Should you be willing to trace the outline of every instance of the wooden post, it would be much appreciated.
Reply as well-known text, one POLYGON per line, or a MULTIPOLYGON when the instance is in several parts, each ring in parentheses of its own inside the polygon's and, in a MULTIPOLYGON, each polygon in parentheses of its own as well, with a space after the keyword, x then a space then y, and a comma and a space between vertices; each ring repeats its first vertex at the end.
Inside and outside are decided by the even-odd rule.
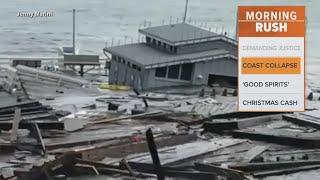
POLYGON ((132 177, 135 177, 135 173, 134 172, 126 160, 127 159, 122 159, 120 162, 128 171, 132 177))
POLYGON ((19 126, 19 125, 21 118, 21 110, 20 108, 16 108, 15 110, 13 122, 12 127, 10 141, 12 142, 16 142, 17 140, 17 133, 19 126))
POLYGON ((47 153, 46 149, 45 144, 42 137, 41 132, 37 123, 33 123, 30 130, 31 130, 30 135, 38 141, 38 143, 40 143, 42 151, 42 155, 44 156, 48 155, 45 153, 47 153))
POLYGON ((76 16, 75 18, 76 14, 76 10, 74 8, 73 11, 73 54, 75 55, 76 48, 75 45, 75 20, 76 16))
POLYGON ((183 23, 185 23, 187 16, 188 4, 188 0, 186 0, 185 9, 183 19, 183 23))
POLYGON ((84 65, 80 65, 80 71, 79 72, 81 77, 83 77, 84 73, 84 65))
POLYGON ((163 180, 165 179, 158 154, 157 148, 155 143, 154 140, 153 134, 151 129, 150 128, 146 131, 146 135, 149 151, 151 155, 154 167, 155 168, 158 179, 159 180, 163 180))

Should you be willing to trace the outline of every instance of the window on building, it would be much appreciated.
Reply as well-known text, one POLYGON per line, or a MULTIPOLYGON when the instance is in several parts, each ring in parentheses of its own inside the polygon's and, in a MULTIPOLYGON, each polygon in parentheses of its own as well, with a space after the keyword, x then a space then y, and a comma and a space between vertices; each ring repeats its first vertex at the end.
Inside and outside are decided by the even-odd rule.
POLYGON ((121 61, 121 57, 117 56, 116 61, 120 63, 121 61))
POLYGON ((161 46, 161 41, 158 41, 158 46, 161 46))
POLYGON ((137 70, 140 71, 141 71, 141 67, 139 66, 137 66, 137 70))
POLYGON ((160 68, 156 68, 155 76, 157 77, 161 77, 165 78, 166 77, 167 67, 158 67, 160 68))
POLYGON ((137 69, 137 65, 133 64, 132 63, 132 68, 135 69, 137 69))
POLYGON ((122 57, 122 63, 125 64, 126 64, 125 58, 124 60, 122 57))
POLYGON ((181 74, 180 79, 183 80, 191 80, 191 78, 193 70, 193 63, 185 63, 187 64, 182 64, 181 67, 181 74))
POLYGON ((146 38, 146 42, 149 43, 151 43, 151 38, 147 36, 146 38))
POLYGON ((163 48, 166 49, 167 44, 165 43, 163 43, 163 48))
POLYGON ((170 45, 170 51, 173 51, 173 46, 170 45))
POLYGON ((127 66, 130 67, 131 65, 131 63, 127 61, 127 66))
POLYGON ((168 77, 169 78, 174 79, 178 79, 179 77, 179 73, 180 65, 171 65, 173 66, 169 66, 168 77))
POLYGON ((156 40, 154 39, 152 39, 153 44, 157 45, 156 44, 156 40))
POLYGON ((177 53, 177 47, 174 47, 174 53, 177 53))

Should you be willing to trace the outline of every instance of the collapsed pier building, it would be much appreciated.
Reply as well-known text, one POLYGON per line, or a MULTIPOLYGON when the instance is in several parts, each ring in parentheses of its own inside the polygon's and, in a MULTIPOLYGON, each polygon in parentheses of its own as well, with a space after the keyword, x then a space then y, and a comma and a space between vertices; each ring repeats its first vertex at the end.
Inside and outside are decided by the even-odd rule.
POLYGON ((138 30, 145 38, 145 42, 121 45, 117 46, 105 47, 104 51, 110 53, 112 56, 109 75, 109 84, 128 85, 138 89, 151 89, 161 87, 177 86, 200 85, 207 85, 223 83, 224 86, 236 86, 237 82, 237 41, 226 36, 226 34, 219 34, 185 23, 181 23, 152 27, 138 30))

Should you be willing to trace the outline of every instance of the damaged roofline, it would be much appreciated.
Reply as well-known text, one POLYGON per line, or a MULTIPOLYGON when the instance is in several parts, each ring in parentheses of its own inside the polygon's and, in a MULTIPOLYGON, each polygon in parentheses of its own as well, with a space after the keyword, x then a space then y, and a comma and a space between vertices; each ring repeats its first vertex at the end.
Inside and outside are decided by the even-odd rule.
POLYGON ((145 69, 150 69, 160 67, 168 66, 172 65, 190 63, 194 63, 203 61, 207 61, 219 59, 224 58, 229 58, 235 60, 239 59, 236 56, 232 55, 228 52, 225 53, 212 56, 213 55, 201 57, 192 59, 188 58, 186 59, 182 59, 170 61, 165 62, 157 63, 152 64, 144 65, 134 60, 133 59, 123 55, 115 52, 105 47, 103 50, 111 54, 113 54, 117 56, 120 56, 129 60, 136 63, 138 65, 139 65, 145 69))
POLYGON ((139 29, 139 33, 141 33, 145 35, 146 36, 152 37, 154 39, 162 41, 167 43, 167 44, 172 46, 185 45, 197 43, 205 42, 209 41, 222 40, 230 43, 234 45, 238 45, 238 42, 235 40, 224 35, 216 35, 199 38, 197 38, 189 40, 182 40, 174 42, 170 41, 172 40, 165 39, 153 34, 147 32, 142 29, 139 29))

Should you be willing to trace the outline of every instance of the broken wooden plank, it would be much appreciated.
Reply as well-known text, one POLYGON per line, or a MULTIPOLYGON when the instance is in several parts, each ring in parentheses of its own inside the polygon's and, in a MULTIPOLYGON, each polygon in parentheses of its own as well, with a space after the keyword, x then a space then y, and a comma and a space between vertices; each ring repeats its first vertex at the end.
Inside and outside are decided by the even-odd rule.
POLYGON ((4 105, 0 106, 0 113, 4 113, 8 111, 13 112, 15 111, 13 110, 17 107, 24 108, 22 107, 36 106, 40 104, 38 101, 30 100, 26 101, 20 102, 14 104, 4 105))
POLYGON ((141 118, 150 116, 159 115, 163 113, 159 111, 155 111, 157 112, 151 112, 140 114, 133 115, 120 117, 112 118, 108 119, 98 120, 90 122, 87 123, 89 124, 94 124, 109 123, 122 120, 137 118, 141 118))
POLYGON ((231 121, 225 120, 227 121, 220 121, 216 122, 218 121, 212 122, 205 122, 203 126, 205 131, 210 132, 219 133, 223 133, 225 131, 231 130, 238 129, 238 123, 235 121, 231 121))
POLYGON ((258 145, 254 147, 245 153, 244 157, 242 158, 242 162, 250 162, 265 151, 271 146, 268 145, 258 145))
MULTIPOLYGON (((134 143, 128 138, 125 139, 117 139, 99 143, 92 144, 91 146, 86 145, 82 146, 75 146, 71 148, 64 147, 60 149, 51 150, 50 153, 59 154, 64 153, 70 151, 74 151, 81 155, 82 159, 89 160, 101 161, 112 152, 122 152, 121 155, 123 157, 130 155, 128 154, 137 153, 148 152, 148 147, 144 138, 140 143, 134 143), (128 151, 123 152, 123 149, 125 149, 128 151)), ((197 136, 194 134, 184 134, 186 135, 164 136, 156 137, 155 140, 158 148, 166 147, 167 146, 171 146, 179 144, 183 144, 192 141, 196 140, 197 136)), ((107 161, 108 164, 115 164, 121 160, 121 158, 118 159, 114 157, 112 161, 107 161)))
POLYGON ((246 179, 243 172, 241 171, 225 168, 209 164, 195 163, 194 162, 195 168, 196 169, 200 171, 211 172, 217 173, 215 174, 220 177, 224 177, 225 179, 232 180, 242 180, 246 179))
MULTIPOLYGON (((192 159, 212 153, 212 152, 226 147, 235 145, 243 142, 247 140, 245 140, 226 138, 216 138, 218 139, 205 140, 207 141, 201 140, 190 142, 185 144, 177 145, 169 147, 166 147, 158 149, 160 159, 163 165, 174 165, 186 162, 191 162, 192 159)), ((150 157, 149 157, 147 153, 143 153, 143 154, 128 156, 127 159, 129 161, 149 163, 152 163, 152 161, 150 157)))
POLYGON ((307 166, 297 167, 281 169, 268 171, 256 172, 252 173, 253 177, 257 178, 261 178, 269 176, 283 175, 292 173, 296 173, 296 172, 312 170, 316 169, 320 169, 320 165, 311 165, 307 166))
POLYGON ((122 165, 126 168, 132 177, 135 177, 135 173, 134 172, 128 163, 125 159, 122 159, 120 163, 122 165))
POLYGON ((21 110, 20 108, 16 108, 15 110, 13 122, 12 127, 10 139, 11 142, 16 142, 17 140, 17 133, 19 126, 19 125, 21 118, 21 110))
POLYGON ((173 121, 184 125, 187 126, 201 124, 206 121, 207 121, 207 118, 204 118, 200 116, 191 115, 187 114, 183 114, 185 115, 171 115, 165 118, 161 118, 160 120, 172 122, 173 121))
POLYGON ((284 112, 231 112, 229 113, 217 114, 210 117, 210 119, 225 119, 242 118, 247 118, 260 116, 269 115, 281 114, 284 112))
POLYGON ((313 127, 319 130, 320 130, 320 121, 318 119, 310 117, 308 117, 304 115, 300 115, 298 116, 294 114, 285 114, 287 115, 283 115, 283 120, 284 120, 294 123, 298 125, 304 126, 308 126, 313 127))
MULTIPOLYGON (((46 110, 37 110, 37 109, 33 111, 23 111, 22 107, 21 109, 20 107, 21 111, 21 114, 22 116, 27 115, 40 114, 49 112, 46 110)), ((10 114, 0 114, 0 120, 4 120, 11 119, 14 117, 14 114, 8 113, 10 114)))
POLYGON ((162 170, 161 164, 160 161, 158 154, 157 147, 154 141, 154 139, 153 134, 151 129, 148 129, 146 132, 146 137, 150 154, 153 162, 153 164, 155 168, 158 180, 163 180, 165 179, 164 174, 162 170))
MULTIPOLYGON (((198 171, 184 167, 176 167, 162 166, 163 170, 163 174, 164 173, 166 177, 177 177, 181 178, 194 179, 199 180, 197 179, 206 180, 218 180, 218 177, 216 173, 212 172, 204 172, 198 171)), ((131 168, 139 172, 147 173, 151 174, 155 174, 156 172, 155 168, 154 168, 153 164, 136 162, 130 162, 131 161, 128 162, 131 168)))
MULTIPOLYGON (((132 169, 130 168, 132 172, 131 172, 127 169, 123 169, 120 167, 115 165, 111 165, 103 163, 96 161, 90 161, 77 158, 75 159, 76 163, 85 164, 93 166, 97 169, 100 174, 119 174, 127 176, 132 176, 133 173, 135 175, 133 176, 139 178, 143 178, 154 177, 148 175, 139 173, 139 174, 134 173, 132 169)), ((130 166, 130 165, 128 163, 128 166, 130 166)))
POLYGON ((77 163, 74 168, 80 168, 83 173, 83 171, 87 171, 86 175, 87 174, 90 174, 91 172, 95 175, 99 175, 99 173, 96 167, 92 165, 77 163))
POLYGON ((55 159, 42 162, 34 162, 32 167, 27 169, 26 168, 16 169, 14 173, 18 178, 19 179, 25 180, 44 179, 48 178, 48 176, 52 176, 57 170, 69 168, 74 166, 75 164, 76 155, 73 153, 67 153, 55 158, 55 159))
POLYGON ((247 138, 252 140, 256 140, 286 145, 302 147, 310 147, 315 148, 320 147, 320 135, 316 133, 312 134, 313 133, 305 134, 298 132, 293 132, 280 129, 264 129, 260 128, 260 129, 253 130, 255 129, 245 130, 235 130, 231 132, 233 137, 238 138, 247 138))
POLYGON ((204 123, 204 127, 205 131, 215 132, 220 133, 227 130, 243 129, 254 126, 260 125, 264 123, 267 123, 271 121, 281 119, 281 115, 275 114, 271 114, 273 115, 267 115, 252 117, 248 118, 236 119, 232 120, 226 119, 215 119, 211 121, 207 122, 204 123))
MULTIPOLYGON (((62 130, 64 129, 64 125, 63 122, 51 120, 43 119, 44 120, 40 119, 42 120, 33 120, 29 122, 27 121, 21 121, 19 127, 21 129, 30 129, 33 123, 37 123, 40 129, 53 129, 62 130)), ((12 121, 0 121, 0 130, 10 130, 12 127, 12 121)))
POLYGON ((46 148, 45 144, 42 137, 38 124, 35 123, 34 126, 35 132, 34 132, 37 139, 41 145, 42 151, 44 156, 45 156, 47 151, 46 148))
POLYGON ((303 166, 316 165, 320 165, 320 161, 318 160, 299 160, 297 161, 291 161, 273 162, 266 162, 248 163, 240 163, 227 166, 229 167, 227 168, 240 170, 246 172, 258 171, 269 170, 273 170, 280 169, 298 167, 303 166))

